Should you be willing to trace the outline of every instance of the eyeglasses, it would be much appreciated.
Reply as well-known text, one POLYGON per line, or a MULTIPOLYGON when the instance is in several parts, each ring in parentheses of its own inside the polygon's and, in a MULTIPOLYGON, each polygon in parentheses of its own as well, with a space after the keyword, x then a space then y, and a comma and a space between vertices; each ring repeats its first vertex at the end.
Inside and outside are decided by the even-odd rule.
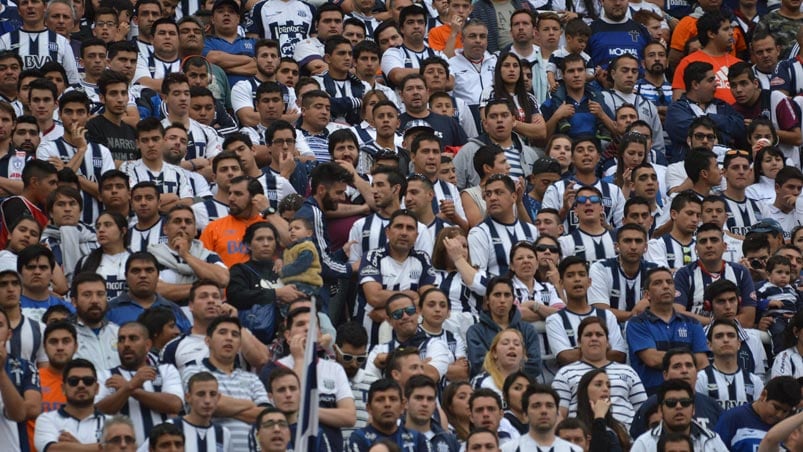
POLYGON ((714 134, 707 134, 698 132, 693 134, 693 138, 699 141, 707 140, 708 141, 713 141, 717 140, 717 136, 714 134))
POLYGON ((269 420, 260 424, 260 428, 268 429, 272 429, 273 428, 278 427, 281 429, 289 428, 289 423, 285 420, 269 420))
POLYGON ((136 445, 136 441, 135 437, 128 435, 119 435, 107 439, 105 442, 107 444, 117 445, 118 446, 124 444, 129 444, 136 445))
POLYGON ((576 203, 579 204, 585 204, 586 202, 590 202, 593 204, 600 204, 602 203, 602 199, 600 196, 596 195, 593 195, 589 196, 577 196, 576 199, 576 203))
POLYGON ((343 352, 341 348, 335 344, 334 349, 341 355, 343 362, 348 363, 355 361, 361 366, 367 359, 367 354, 358 355, 350 354, 343 352))
POLYGON ((679 403, 682 408, 687 408, 693 404, 693 399, 689 398, 685 398, 677 399, 672 398, 670 399, 665 399, 663 403, 665 407, 672 408, 676 407, 679 403))
POLYGON ((284 146, 285 145, 290 146, 295 145, 296 141, 295 139, 291 138, 286 139, 276 138, 278 139, 273 139, 271 142, 272 145, 284 146))
POLYGON ((97 379, 95 377, 91 376, 77 377, 73 376, 66 379, 67 384, 72 387, 77 387, 79 383, 83 383, 87 387, 92 385, 96 383, 97 379))
POLYGON ((550 245, 538 244, 535 248, 537 252, 542 252, 549 251, 550 253, 557 254, 559 250, 558 246, 550 245))
POLYGON ((416 307, 411 305, 404 308, 398 309, 390 313, 390 317, 394 320, 401 320, 405 314, 408 316, 412 316, 416 314, 416 307))
POLYGON ((117 23, 113 21, 101 22, 103 21, 99 22, 96 22, 95 25, 97 27, 116 27, 117 25, 117 23))

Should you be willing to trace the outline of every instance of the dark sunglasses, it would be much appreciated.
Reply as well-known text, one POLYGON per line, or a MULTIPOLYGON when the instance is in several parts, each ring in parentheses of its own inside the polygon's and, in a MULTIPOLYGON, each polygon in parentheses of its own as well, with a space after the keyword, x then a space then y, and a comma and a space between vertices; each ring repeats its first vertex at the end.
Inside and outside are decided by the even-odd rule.
POLYGON ((335 343, 334 347, 339 354, 341 355, 343 362, 348 363, 354 361, 361 365, 366 362, 367 358, 367 354, 359 355, 350 354, 343 352, 335 343))
POLYGON ((405 314, 408 316, 412 316, 416 314, 416 306, 407 306, 407 307, 395 310, 390 313, 390 317, 394 320, 401 320, 405 314))
POLYGON ((677 399, 672 398, 670 399, 664 399, 663 405, 669 408, 675 408, 679 403, 681 407, 686 408, 693 404, 693 399, 689 398, 685 398, 677 399))
POLYGON ((590 196, 577 196, 576 199, 576 203, 579 204, 584 204, 589 201, 593 204, 600 204, 602 203, 602 199, 600 196, 596 195, 592 195, 590 196))
POLYGON ((550 245, 539 244, 535 246, 535 248, 537 252, 542 252, 549 251, 550 253, 557 254, 559 250, 558 246, 550 245))
POLYGON ((66 382, 69 386, 74 387, 78 386, 79 383, 83 383, 87 387, 92 385, 96 383, 97 379, 92 376, 86 376, 82 377, 67 377, 66 382))

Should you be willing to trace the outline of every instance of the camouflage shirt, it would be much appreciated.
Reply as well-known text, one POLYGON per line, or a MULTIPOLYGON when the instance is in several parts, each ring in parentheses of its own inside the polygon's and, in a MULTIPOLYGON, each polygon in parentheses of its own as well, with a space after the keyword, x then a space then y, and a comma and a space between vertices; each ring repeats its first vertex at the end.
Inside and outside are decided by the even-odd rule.
POLYGON ((775 10, 765 15, 759 22, 755 30, 755 34, 768 33, 774 36, 778 45, 781 47, 781 57, 785 58, 791 48, 796 42, 796 36, 798 31, 803 23, 803 18, 799 19, 791 19, 781 15, 779 11, 775 10))

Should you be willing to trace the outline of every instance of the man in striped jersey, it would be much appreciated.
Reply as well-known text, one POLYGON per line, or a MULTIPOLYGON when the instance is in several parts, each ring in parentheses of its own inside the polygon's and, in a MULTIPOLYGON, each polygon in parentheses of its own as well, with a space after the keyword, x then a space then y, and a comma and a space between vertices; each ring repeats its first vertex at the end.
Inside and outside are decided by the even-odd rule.
POLYGON ((756 224, 763 216, 762 206, 756 201, 747 197, 745 193, 745 188, 754 181, 750 176, 750 172, 753 159, 750 151, 734 150, 728 150, 723 161, 723 174, 726 181, 726 188, 722 193, 722 197, 725 202, 728 216, 727 221, 728 230, 732 233, 741 236, 745 236, 751 225, 756 224))
POLYGON ((358 321, 349 321, 338 326, 336 333, 336 342, 334 348, 336 360, 344 369, 349 380, 349 384, 354 395, 355 404, 357 416, 355 426, 342 428, 344 438, 350 437, 352 431, 366 426, 368 421, 368 415, 366 407, 367 394, 371 383, 377 378, 370 375, 362 368, 366 361, 367 355, 368 336, 363 326, 358 321))
POLYGON ((19 76, 23 66, 22 57, 16 52, 9 50, 2 50, 0 54, 0 100, 4 101, 13 107, 15 114, 19 116, 23 114, 22 101, 18 98, 19 92, 19 76))
MULTIPOLYGON (((243 127, 256 127, 262 120, 258 108, 258 87, 268 82, 276 82, 276 73, 280 59, 278 42, 274 40, 262 39, 256 42, 254 46, 256 69, 256 73, 253 78, 242 80, 233 85, 231 96, 232 108, 243 127)), ((289 89, 284 85, 278 83, 280 98, 282 102, 281 109, 276 113, 283 114, 291 114, 291 118, 282 118, 291 120, 297 117, 296 97, 294 90, 289 89)))
POLYGON ((171 73, 177 73, 181 72, 179 56, 178 26, 173 19, 162 18, 155 21, 151 27, 153 38, 153 52, 140 52, 138 56, 137 67, 134 77, 133 82, 154 90, 160 89, 166 76, 171 73))
POLYGON ((718 401, 724 410, 750 403, 759 398, 764 386, 761 378, 743 368, 739 361, 739 355, 742 342, 738 335, 738 326, 733 320, 719 319, 713 321, 707 332, 708 345, 713 355, 713 361, 711 365, 698 371, 696 386, 696 391, 706 393, 712 398, 718 401))
POLYGON ((162 6, 159 0, 138 0, 135 5, 134 14, 132 18, 132 23, 136 28, 138 32, 132 34, 136 36, 136 42, 139 49, 139 54, 148 55, 154 54, 152 29, 154 22, 162 17, 162 6))
MULTIPOLYGON (((410 146, 413 169, 413 173, 422 174, 429 179, 435 189, 435 198, 432 203, 433 211, 443 219, 452 223, 467 231, 468 225, 459 192, 456 186, 439 178, 439 174, 441 163, 440 161, 444 143, 437 135, 437 133, 424 132, 415 135, 410 146)), ((407 133, 414 128, 417 124, 426 126, 427 122, 419 121, 410 121, 405 131, 405 139, 407 139, 407 133)))
POLYGON ((604 209, 603 205, 604 199, 602 192, 593 186, 582 186, 577 190, 572 213, 578 220, 577 228, 573 230, 567 235, 558 239, 562 249, 562 256, 578 256, 590 263, 611 258, 615 258, 617 254, 614 245, 614 236, 604 218, 604 209))
POLYGON ((347 128, 346 126, 331 122, 331 98, 327 92, 318 89, 314 89, 305 93, 301 97, 301 123, 299 128, 315 156, 316 160, 323 162, 330 162, 332 158, 328 150, 328 138, 331 133, 339 129, 347 128))
MULTIPOLYGON (((168 421, 180 428, 183 433, 186 450, 197 452, 231 452, 231 433, 229 429, 213 421, 213 416, 218 407, 221 397, 217 378, 209 372, 201 372, 194 375, 189 379, 185 396, 185 402, 188 407, 188 413, 168 421)), ((153 432, 149 441, 153 442, 154 438, 153 432)))
POLYGON ((57 107, 58 91, 56 85, 52 82, 43 78, 39 78, 30 82, 28 94, 28 107, 32 115, 36 118, 39 128, 41 141, 44 142, 54 140, 62 136, 64 132, 64 129, 60 122, 53 119, 57 107))
POLYGON ((642 382, 637 373, 628 365, 618 363, 607 359, 608 341, 608 328, 605 322, 597 317, 587 317, 580 322, 578 329, 580 360, 562 367, 555 375, 552 386, 560 396, 560 413, 564 419, 570 416, 576 416, 578 383, 585 373, 594 369, 604 369, 609 376, 611 387, 611 411, 615 419, 621 422, 629 428, 633 420, 633 415, 647 398, 642 382))
POLYGON ((567 179, 557 181, 546 190, 541 208, 553 208, 559 211, 561 217, 564 221, 565 231, 570 232, 578 228, 579 221, 572 210, 577 193, 576 190, 583 186, 595 186, 602 194, 602 205, 604 209, 605 219, 615 227, 621 226, 622 222, 625 199, 619 187, 602 181, 596 177, 596 168, 600 159, 600 147, 596 138, 591 136, 581 136, 572 141, 572 163, 575 169, 574 175, 567 179))
POLYGON ((10 332, 6 347, 12 355, 23 359, 31 363, 44 365, 47 361, 43 343, 43 335, 45 328, 43 324, 36 320, 23 314, 21 307, 21 278, 16 270, 7 269, 0 272, 0 308, 5 314, 10 332))
MULTIPOLYGON (((228 214, 228 192, 231 180, 235 177, 242 175, 243 172, 240 160, 234 152, 224 151, 216 156, 212 161, 213 179, 216 184, 217 190, 213 196, 202 200, 192 205, 196 220, 196 224, 198 231, 202 231, 209 223, 228 214)), ((228 148, 229 142, 228 138, 224 147, 228 148)))
POLYGON ((59 114, 64 126, 63 136, 52 141, 44 142, 40 145, 37 151, 37 158, 52 163, 57 169, 68 168, 72 169, 77 175, 83 198, 83 212, 82 221, 86 224, 94 224, 100 212, 101 207, 98 197, 98 182, 104 172, 115 169, 115 164, 109 149, 102 145, 88 140, 86 136, 86 124, 89 118, 90 110, 90 101, 86 94, 80 91, 73 91, 63 94, 59 101, 59 114))
POLYGON ((696 260, 696 253, 694 245, 694 235, 700 220, 702 201, 692 193, 680 193, 672 201, 670 208, 670 215, 672 222, 672 227, 670 232, 649 241, 645 259, 661 266, 666 266, 674 271, 696 260))
POLYGON ((616 248, 618 252, 618 256, 595 262, 590 267, 589 274, 591 281, 588 297, 592 305, 610 310, 617 318, 617 322, 624 323, 632 317, 644 311, 648 306, 649 302, 643 298, 642 289, 643 285, 641 280, 648 270, 658 265, 645 261, 643 257, 646 250, 647 238, 646 232, 641 226, 633 224, 626 224, 617 230, 616 239, 616 248))
MULTIPOLYGON (((159 452, 163 451, 178 452, 184 452, 185 442, 185 434, 179 427, 171 423, 166 422, 155 426, 152 431, 152 435, 147 442, 149 452, 159 452)), ((200 451, 202 449, 193 449, 200 451)))
POLYGON ((727 246, 724 241, 722 228, 712 223, 707 223, 700 226, 697 230, 696 242, 695 246, 698 259, 678 270, 674 277, 677 290, 675 301, 677 310, 686 313, 704 324, 708 324, 710 320, 710 307, 704 303, 704 293, 705 287, 721 278, 737 282, 740 290, 741 302, 740 312, 737 316, 741 324, 748 328, 752 328, 755 323, 756 299, 754 285, 749 272, 745 267, 737 263, 724 261, 722 257, 727 246))
MULTIPOLYGON (((299 378, 292 369, 280 366, 272 370, 266 383, 266 387, 272 403, 287 417, 291 434, 288 448, 292 451, 299 420, 299 411, 301 399, 300 384, 299 378)), ((319 425, 316 441, 315 450, 318 452, 328 452, 332 450, 329 443, 328 438, 321 427, 319 425)))
POLYGON ((151 344, 147 329, 144 325, 136 322, 130 322, 122 325, 119 330, 117 346, 121 365, 110 369, 99 372, 100 390, 95 400, 97 409, 106 414, 124 413, 130 416, 135 426, 137 443, 142 444, 148 436, 152 428, 179 413, 182 407, 182 392, 180 375, 173 365, 152 366, 147 359, 151 344))
POLYGON ((20 29, 0 36, 0 49, 7 49, 15 51, 23 57, 24 69, 39 68, 46 63, 52 61, 60 63, 67 72, 70 84, 78 83, 80 79, 74 54, 68 39, 45 27, 45 0, 23 0, 18 3, 23 23, 20 29))
MULTIPOLYGON (((407 185, 405 179, 397 169, 384 166, 379 166, 372 171, 371 189, 373 196, 375 211, 366 217, 358 219, 352 226, 349 235, 349 241, 354 241, 351 247, 349 255, 349 262, 353 264, 361 261, 363 256, 372 250, 384 247, 387 243, 386 229, 393 213, 399 210, 402 197, 406 191, 407 185)), ((429 253, 433 250, 432 237, 423 223, 417 222, 417 236, 414 249, 429 253)))
POLYGON ((521 240, 531 241, 538 237, 538 232, 534 226, 517 218, 514 207, 520 195, 514 182, 510 177, 502 174, 498 174, 490 177, 483 188, 488 216, 484 221, 470 230, 468 235, 468 239, 471 262, 489 274, 496 275, 502 275, 508 270, 510 250, 515 243, 521 240))

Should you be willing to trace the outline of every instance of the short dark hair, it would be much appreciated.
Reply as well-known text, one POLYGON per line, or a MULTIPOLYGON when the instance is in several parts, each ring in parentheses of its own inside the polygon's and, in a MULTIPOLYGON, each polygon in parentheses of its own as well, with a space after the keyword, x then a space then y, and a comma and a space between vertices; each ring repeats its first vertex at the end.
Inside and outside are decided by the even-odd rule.
POLYGON ((492 389, 488 388, 484 388, 480 387, 482 388, 475 389, 469 398, 469 406, 470 410, 473 409, 474 401, 479 398, 491 398, 496 401, 497 405, 500 410, 504 407, 499 393, 492 389))
POLYGON ((130 182, 129 177, 126 173, 121 171, 117 169, 111 169, 113 170, 108 170, 102 174, 98 184, 98 188, 101 193, 103 190, 102 188, 104 183, 108 180, 117 178, 122 179, 125 183, 126 189, 130 190, 130 182))
POLYGON ((53 252, 45 246, 37 243, 24 248, 18 253, 17 260, 17 271, 22 275, 22 269, 29 263, 42 257, 45 257, 48 261, 51 270, 53 270, 55 266, 55 258, 53 252))
POLYGON ((677 347, 666 351, 662 359, 662 371, 667 372, 670 368, 671 362, 673 357, 681 355, 687 355, 691 357, 694 363, 694 354, 689 348, 685 347, 677 347))
POLYGON ((680 192, 672 201, 670 207, 670 211, 675 211, 679 212, 687 205, 691 203, 696 204, 702 207, 702 202, 694 193, 688 192, 680 192))
POLYGON ((105 286, 106 282, 104 277, 98 273, 86 271, 83 271, 76 274, 73 278, 71 282, 70 289, 70 294, 73 298, 77 296, 79 288, 82 284, 93 282, 99 282, 105 286))
POLYGON ((107 92, 109 85, 116 84, 124 84, 128 90, 129 80, 125 75, 120 72, 114 71, 109 69, 105 69, 101 74, 97 82, 98 90, 101 94, 105 96, 107 92))
POLYGON ((153 117, 149 117, 138 121, 136 128, 136 138, 139 139, 141 134, 145 132, 159 131, 160 135, 164 136, 165 131, 164 127, 159 119, 153 117))
POLYGON ((131 265, 134 261, 145 261, 150 263, 154 265, 158 269, 159 264, 157 260, 154 255, 149 252, 145 251, 141 251, 130 254, 126 261, 125 266, 125 271, 126 275, 129 273, 131 265))
POLYGON ((496 159, 499 154, 503 154, 504 150, 500 147, 493 144, 480 146, 477 150, 473 158, 473 166, 480 178, 485 178, 485 172, 482 166, 487 165, 493 167, 496 159))
POLYGON ((801 394, 800 385, 795 377, 787 376, 778 376, 771 379, 764 388, 767 394, 766 401, 776 401, 794 408, 801 402, 801 394))
POLYGON ((368 336, 366 330, 360 322, 355 321, 351 321, 345 322, 339 325, 336 330, 336 345, 341 348, 344 344, 348 344, 354 347, 360 347, 368 345, 368 336))
POLYGON ((726 293, 732 292, 739 296, 740 292, 735 283, 726 279, 722 278, 706 286, 704 293, 704 299, 711 302, 717 297, 726 293))
POLYGON ((725 17, 719 10, 711 12, 705 12, 697 21, 697 36, 702 46, 705 47, 711 39, 707 34, 710 33, 717 34, 722 22, 726 21, 730 22, 730 18, 725 17))
POLYGON ((275 135, 277 131, 282 130, 289 130, 293 132, 294 138, 296 133, 296 129, 289 122, 282 120, 276 120, 271 123, 266 129, 264 134, 266 144, 271 145, 273 141, 275 135))
POLYGON ((400 347, 402 348, 397 348, 390 352, 388 357, 385 372, 385 376, 391 379, 392 371, 396 370, 400 370, 401 360, 410 356, 420 356, 420 353, 418 349, 414 347, 400 347))
POLYGON ((532 395, 537 394, 546 394, 550 395, 553 399, 557 408, 560 402, 560 398, 556 391, 550 386, 543 384, 534 384, 527 387, 521 398, 523 412, 527 413, 529 405, 529 401, 532 395))
POLYGON ((665 429, 659 439, 657 445, 657 452, 665 452, 666 450, 667 443, 671 443, 682 442, 689 446, 689 450, 694 451, 694 445, 692 440, 690 436, 684 434, 679 432, 668 431, 668 429, 665 429))
POLYGON ((578 256, 567 256, 559 263, 558 268, 560 278, 563 278, 567 270, 571 266, 581 264, 587 272, 589 270, 589 266, 587 261, 583 258, 578 256))
POLYGON ((409 399, 412 395, 413 392, 417 389, 427 387, 432 388, 437 397, 438 391, 438 387, 436 383, 429 376, 425 375, 414 375, 408 379, 408 380, 405 384, 404 390, 404 394, 405 398, 409 399))
POLYGON ((79 358, 73 358, 66 364, 62 372, 62 382, 64 383, 70 374, 70 370, 77 368, 83 368, 90 369, 93 375, 93 376, 97 377, 97 371, 93 363, 87 359, 79 358))
POLYGON ((195 374, 190 377, 187 383, 187 392, 190 392, 195 383, 213 381, 218 382, 217 378, 210 372, 206 371, 202 371, 195 374))
POLYGON ((730 327, 734 329, 737 334, 738 338, 739 328, 735 321, 727 319, 715 319, 710 325, 707 332, 706 337, 707 340, 710 341, 712 340, 713 332, 714 328, 721 325, 730 327))
POLYGON ((643 278, 643 290, 647 291, 651 283, 652 278, 655 274, 663 272, 668 272, 672 276, 672 271, 666 267, 661 266, 649 269, 646 274, 643 278))
POLYGON ((266 389, 268 393, 273 393, 272 384, 278 379, 283 377, 292 375, 300 383, 299 378, 294 371, 290 368, 282 366, 277 366, 269 372, 267 381, 265 385, 266 389))
POLYGON ((68 332, 73 339, 77 341, 77 332, 75 326, 71 322, 67 321, 59 321, 47 325, 43 334, 44 342, 46 342, 48 338, 53 332, 63 330, 68 332))
POLYGON ((395 380, 388 378, 382 378, 373 382, 370 386, 368 392, 368 398, 367 403, 370 404, 373 400, 374 397, 377 392, 382 392, 390 390, 395 390, 398 394, 401 400, 403 395, 402 390, 399 384, 395 380))
POLYGON ((337 145, 344 142, 352 142, 359 151, 359 142, 355 134, 350 129, 346 128, 347 129, 340 129, 333 132, 329 135, 328 142, 328 148, 329 154, 333 156, 334 150, 337 145))
POLYGON ((713 71, 713 66, 709 63, 700 61, 696 61, 691 63, 684 69, 683 76, 684 85, 687 92, 692 90, 692 83, 699 83, 705 79, 706 75, 709 71, 713 71))
MULTIPOLYGON (((355 45, 352 50, 352 55, 355 60, 360 57, 363 53, 372 53, 378 56, 381 54, 378 44, 374 41, 367 40, 363 40, 355 45)), ((364 25, 362 21, 359 22, 364 25)))
POLYGON ((239 320, 237 317, 229 316, 219 316, 212 320, 209 325, 206 332, 208 337, 211 337, 220 325, 224 323, 230 323, 236 325, 238 330, 241 330, 241 325, 239 320))
MULTIPOLYGON (((172 85, 185 83, 189 85, 189 79, 184 73, 180 72, 172 72, 165 75, 161 85, 161 93, 164 95, 168 95, 172 86, 172 85)), ((165 19, 158 19, 154 24, 154 29, 159 21, 163 21, 165 19)))
POLYGON ((149 447, 152 451, 162 436, 177 436, 181 437, 183 443, 185 440, 185 436, 182 428, 180 428, 175 424, 171 422, 165 422, 152 428, 149 435, 149 447))
POLYGON ((803 182, 803 172, 796 167, 792 166, 785 166, 779 170, 775 178, 775 185, 782 186, 790 180, 797 180, 803 182))
POLYGON ((327 162, 318 165, 310 172, 311 188, 313 195, 317 190, 318 186, 322 185, 328 187, 335 183, 341 182, 348 184, 352 183, 353 177, 351 174, 338 164, 331 162, 327 162))
POLYGON ((351 41, 347 38, 341 35, 334 35, 327 39, 324 46, 324 55, 332 55, 336 48, 341 45, 348 45, 353 53, 353 47, 351 41))
POLYGON ((62 94, 58 101, 59 110, 62 111, 67 104, 73 103, 77 103, 84 107, 88 116, 90 107, 90 102, 89 98, 85 92, 76 90, 68 91, 62 94))
POLYGON ((163 331, 164 327, 170 323, 176 321, 176 316, 172 309, 164 306, 152 306, 141 313, 137 318, 137 322, 142 323, 147 328, 150 338, 152 339, 159 335, 163 331))
POLYGON ((710 169, 712 159, 714 160, 714 164, 716 164, 716 153, 705 148, 694 148, 691 152, 687 153, 684 163, 684 168, 692 183, 696 183, 699 181, 701 172, 710 169))
MULTIPOLYGON (((659 388, 657 392, 657 400, 659 405, 664 402, 666 393, 670 391, 686 391, 689 397, 694 401, 694 390, 688 382, 678 379, 668 379, 659 388)), ((797 390, 799 401, 800 395, 799 386, 797 390)))
POLYGON ((83 210, 83 198, 81 193, 75 187, 67 185, 61 185, 49 194, 46 203, 47 212, 51 212, 58 196, 63 196, 76 201, 80 210, 83 210))

